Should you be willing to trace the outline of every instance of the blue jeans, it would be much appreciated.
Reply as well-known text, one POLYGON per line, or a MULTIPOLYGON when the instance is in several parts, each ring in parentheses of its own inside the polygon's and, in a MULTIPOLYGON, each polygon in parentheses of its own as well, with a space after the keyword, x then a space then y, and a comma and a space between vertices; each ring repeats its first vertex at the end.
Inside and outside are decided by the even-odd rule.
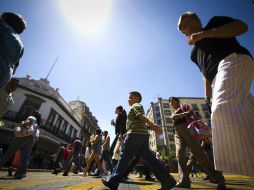
POLYGON ((109 150, 111 158, 113 155, 113 154, 117 141, 119 137, 119 134, 117 134, 114 139, 109 150))
POLYGON ((69 164, 69 170, 73 162, 74 162, 75 165, 78 171, 79 170, 81 173, 83 170, 83 169, 80 163, 78 154, 73 153, 72 157, 69 164))
POLYGON ((120 159, 113 173, 108 179, 107 182, 113 186, 118 186, 120 181, 126 172, 128 167, 129 163, 138 152, 141 157, 142 157, 145 163, 152 171, 156 177, 161 183, 162 186, 166 186, 172 182, 173 178, 166 170, 162 164, 156 159, 155 154, 152 153, 149 147, 149 135, 131 134, 127 134, 127 135, 124 142, 122 151, 120 157, 120 159))

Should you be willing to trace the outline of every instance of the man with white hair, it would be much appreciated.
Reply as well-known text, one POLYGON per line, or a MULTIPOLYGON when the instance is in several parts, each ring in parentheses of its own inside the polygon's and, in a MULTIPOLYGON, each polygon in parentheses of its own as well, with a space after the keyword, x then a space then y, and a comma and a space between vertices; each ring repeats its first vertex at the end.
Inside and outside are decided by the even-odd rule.
POLYGON ((14 178, 19 179, 26 177, 27 168, 30 155, 31 151, 36 139, 38 138, 39 134, 39 130, 37 130, 37 121, 35 117, 33 116, 29 116, 26 120, 21 122, 21 125, 16 128, 15 131, 15 139, 12 141, 7 150, 4 154, 0 162, 0 168, 12 158, 15 153, 19 150, 21 151, 21 164, 18 168, 14 176, 14 178))

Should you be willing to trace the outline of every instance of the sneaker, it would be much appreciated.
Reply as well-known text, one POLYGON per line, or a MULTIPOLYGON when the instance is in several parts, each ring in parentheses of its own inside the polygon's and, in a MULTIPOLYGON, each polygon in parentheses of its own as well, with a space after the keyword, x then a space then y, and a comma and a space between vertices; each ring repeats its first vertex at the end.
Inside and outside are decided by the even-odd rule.
POLYGON ((150 176, 146 176, 145 179, 147 181, 155 181, 155 179, 150 176))
POLYGON ((207 175, 202 179, 205 180, 209 180, 209 176, 207 175))
POLYGON ((27 174, 15 174, 14 177, 14 179, 21 179, 27 176, 25 175, 27 174))
POLYGON ((118 186, 114 186, 109 183, 105 178, 101 178, 101 182, 107 187, 111 190, 117 190, 118 188, 118 186))
POLYGON ((171 189, 176 186, 176 181, 173 179, 172 179, 169 184, 165 185, 161 185, 163 186, 159 189, 157 190, 167 190, 171 189))
POLYGON ((213 171, 215 172, 211 172, 209 176, 210 182, 213 183, 217 184, 217 188, 218 190, 222 190, 226 189, 225 180, 224 175, 223 177, 222 172, 218 171, 213 171))
POLYGON ((176 187, 181 188, 191 188, 191 184, 189 183, 176 182, 178 183, 174 186, 176 187))

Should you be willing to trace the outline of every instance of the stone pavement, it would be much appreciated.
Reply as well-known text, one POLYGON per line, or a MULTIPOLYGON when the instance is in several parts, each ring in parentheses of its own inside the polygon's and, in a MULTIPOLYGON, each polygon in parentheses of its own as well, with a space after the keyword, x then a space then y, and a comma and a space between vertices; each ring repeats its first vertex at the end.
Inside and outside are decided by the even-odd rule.
MULTIPOLYGON (((21 190, 52 190, 56 189, 61 190, 108 190, 101 182, 99 178, 91 177, 84 177, 73 174, 68 175, 70 176, 54 175, 50 174, 50 172, 41 172, 29 171, 26 177, 20 180, 16 180, 10 177, 6 177, 7 173, 6 171, 0 171, 0 190, 8 190, 12 189, 21 190)), ((238 175, 226 174, 225 176, 226 180, 227 188, 235 190, 254 190, 254 177, 242 176, 238 175)), ((127 183, 121 183, 118 190, 155 190, 161 187, 159 183, 153 182, 149 182, 142 179, 137 178, 133 175, 130 175, 131 180, 127 183)), ((216 185, 203 180, 202 181, 203 175, 198 176, 200 177, 195 178, 191 178, 192 182, 192 189, 215 189, 216 185)), ((183 188, 172 188, 178 190, 185 189, 183 188)), ((172 175, 177 179, 177 173, 172 175)))

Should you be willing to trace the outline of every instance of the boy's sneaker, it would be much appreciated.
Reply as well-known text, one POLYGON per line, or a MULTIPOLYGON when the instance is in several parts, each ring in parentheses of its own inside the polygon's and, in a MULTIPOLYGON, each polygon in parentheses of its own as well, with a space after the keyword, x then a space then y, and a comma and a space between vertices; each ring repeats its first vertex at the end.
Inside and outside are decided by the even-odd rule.
POLYGON ((147 181, 155 181, 155 179, 150 176, 146 176, 145 179, 147 181))
POLYGON ((101 178, 101 182, 107 187, 111 190, 117 190, 118 188, 118 186, 114 186, 109 183, 105 178, 101 178))
POLYGON ((182 188, 189 188, 187 189, 191 188, 191 184, 189 183, 184 183, 178 182, 175 186, 175 187, 182 188))
POLYGON ((172 178, 169 182, 169 183, 165 185, 166 184, 162 185, 163 186, 159 189, 157 190, 167 190, 171 189, 176 186, 176 182, 174 178, 172 178))

